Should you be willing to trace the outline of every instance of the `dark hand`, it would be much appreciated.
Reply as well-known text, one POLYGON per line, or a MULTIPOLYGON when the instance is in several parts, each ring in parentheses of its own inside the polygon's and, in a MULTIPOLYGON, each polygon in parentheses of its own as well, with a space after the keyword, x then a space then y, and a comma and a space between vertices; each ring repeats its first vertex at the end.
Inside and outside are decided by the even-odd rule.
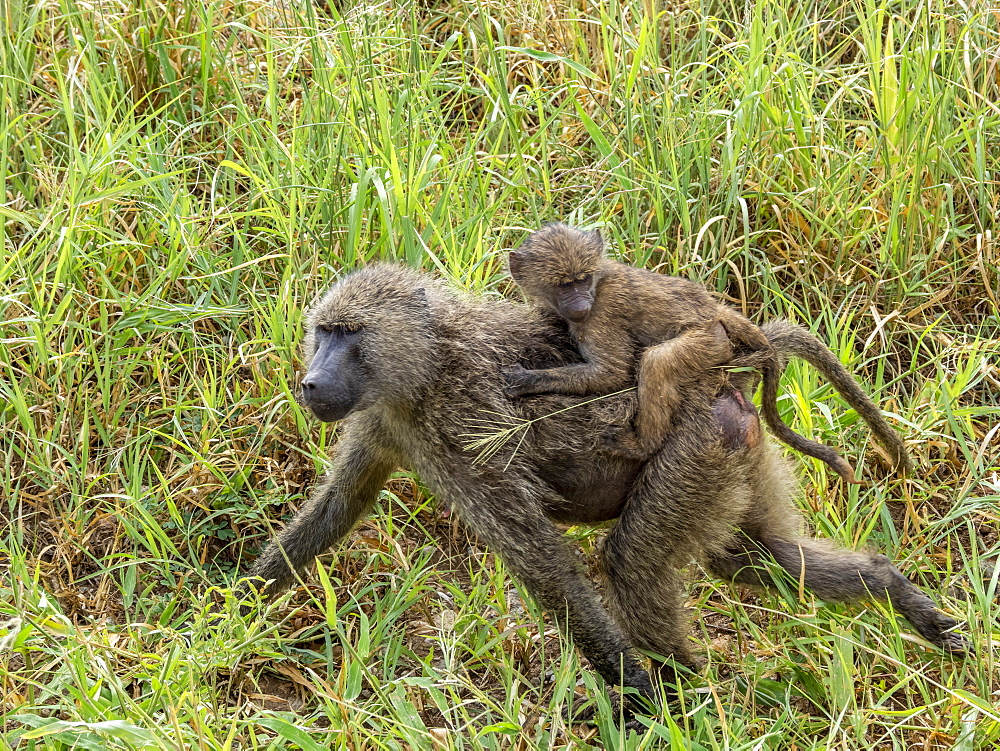
POLYGON ((531 371, 518 364, 516 364, 502 369, 501 374, 505 384, 504 391, 507 396, 514 397, 520 396, 526 393, 532 393, 526 388, 530 385, 531 379, 531 371))

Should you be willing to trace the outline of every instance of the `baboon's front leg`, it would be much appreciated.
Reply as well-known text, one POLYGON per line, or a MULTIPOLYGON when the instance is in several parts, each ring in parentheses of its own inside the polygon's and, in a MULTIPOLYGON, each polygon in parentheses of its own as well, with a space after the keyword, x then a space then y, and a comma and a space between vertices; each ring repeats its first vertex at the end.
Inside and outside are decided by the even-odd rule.
POLYGON ((359 518, 368 512, 392 471, 398 466, 398 459, 388 449, 388 437, 382 434, 373 420, 359 416, 351 422, 346 422, 329 475, 315 491, 308 502, 261 555, 248 573, 248 577, 257 577, 271 583, 265 589, 267 596, 273 596, 291 585, 297 572, 348 534, 359 518))
POLYGON ((634 688, 648 702, 655 703, 656 697, 649 675, 639 662, 622 630, 610 616, 561 533, 542 513, 544 497, 549 491, 542 484, 520 477, 515 484, 497 474, 488 475, 471 472, 463 478, 461 471, 453 471, 432 484, 435 494, 446 499, 461 519, 503 562, 513 576, 522 582, 541 607, 548 611, 564 631, 571 634, 576 645, 598 673, 610 684, 634 688))

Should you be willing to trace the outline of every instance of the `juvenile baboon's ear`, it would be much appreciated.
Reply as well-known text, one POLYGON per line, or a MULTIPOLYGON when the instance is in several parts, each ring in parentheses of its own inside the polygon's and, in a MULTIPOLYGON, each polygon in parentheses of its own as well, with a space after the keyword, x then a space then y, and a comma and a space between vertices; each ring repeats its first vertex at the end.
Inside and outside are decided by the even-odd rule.
POLYGON ((515 250, 509 251, 508 260, 508 266, 510 274, 515 280, 520 278, 523 267, 523 257, 515 250))
POLYGON ((603 253, 605 249, 605 242, 602 234, 599 229, 595 229, 590 232, 599 245, 603 253))

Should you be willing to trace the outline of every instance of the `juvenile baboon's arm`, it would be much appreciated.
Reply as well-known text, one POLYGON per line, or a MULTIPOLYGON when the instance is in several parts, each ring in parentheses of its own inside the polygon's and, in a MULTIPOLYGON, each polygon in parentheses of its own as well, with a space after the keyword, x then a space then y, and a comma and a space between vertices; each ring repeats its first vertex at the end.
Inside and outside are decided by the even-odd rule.
POLYGON ((399 464, 398 458, 387 447, 387 440, 376 419, 361 413, 343 424, 343 432, 329 474, 305 505, 257 560, 247 575, 270 581, 265 593, 269 598, 291 585, 297 572, 348 534, 359 518, 370 510, 389 475, 399 464))
POLYGON ((511 396, 519 396, 542 393, 556 393, 570 395, 606 394, 631 386, 635 371, 636 345, 624 331, 615 329, 610 332, 617 338, 613 341, 606 341, 604 336, 598 340, 590 339, 580 342, 581 354, 586 358, 586 362, 556 368, 529 370, 517 364, 503 371, 506 382, 506 393, 511 396))

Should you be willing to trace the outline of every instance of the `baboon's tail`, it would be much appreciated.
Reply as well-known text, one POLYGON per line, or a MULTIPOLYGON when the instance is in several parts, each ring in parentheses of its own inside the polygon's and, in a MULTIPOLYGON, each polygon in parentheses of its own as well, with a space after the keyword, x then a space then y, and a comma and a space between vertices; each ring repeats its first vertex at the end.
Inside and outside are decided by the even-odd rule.
POLYGON ((781 421, 777 411, 776 403, 780 373, 788 356, 794 356, 803 359, 818 369, 823 376, 832 383, 848 404, 856 410, 872 431, 876 439, 888 452, 897 471, 910 471, 912 465, 901 436, 883 419, 880 411, 830 349, 816 337, 803 328, 787 321, 779 320, 766 323, 760 327, 782 361, 776 367, 764 368, 762 403, 762 413, 768 426, 778 438, 797 450, 825 461, 847 481, 857 483, 851 466, 829 446, 811 441, 797 434, 781 421))

